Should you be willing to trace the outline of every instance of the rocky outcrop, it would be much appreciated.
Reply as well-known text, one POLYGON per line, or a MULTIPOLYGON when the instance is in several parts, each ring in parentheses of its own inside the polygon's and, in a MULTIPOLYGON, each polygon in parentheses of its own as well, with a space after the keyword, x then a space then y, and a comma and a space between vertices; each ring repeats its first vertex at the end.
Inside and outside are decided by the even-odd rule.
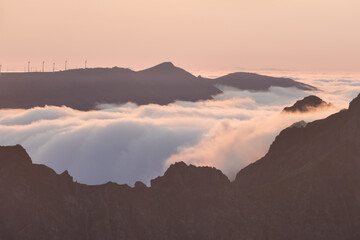
POLYGON ((315 110, 319 108, 333 107, 333 105, 324 101, 320 98, 314 95, 311 95, 306 97, 301 100, 299 100, 293 105, 289 107, 285 107, 282 112, 288 113, 299 112, 301 113, 315 110))
POLYGON ((224 186, 229 185, 230 181, 221 171, 212 167, 196 167, 193 165, 187 165, 183 162, 179 162, 170 166, 163 176, 159 177, 155 179, 151 180, 151 187, 156 188, 183 188, 194 187, 203 189, 209 187, 220 187, 224 186))
POLYGON ((307 123, 305 121, 301 120, 301 121, 293 123, 290 127, 291 128, 295 128, 293 127, 298 128, 302 128, 306 127, 307 123))

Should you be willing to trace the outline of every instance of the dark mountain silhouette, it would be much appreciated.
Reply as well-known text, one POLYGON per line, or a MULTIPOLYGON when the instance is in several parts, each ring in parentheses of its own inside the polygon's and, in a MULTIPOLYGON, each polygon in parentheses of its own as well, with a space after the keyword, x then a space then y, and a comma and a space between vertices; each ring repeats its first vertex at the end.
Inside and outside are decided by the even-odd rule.
POLYGON ((65 105, 72 108, 82 110, 89 110, 94 108, 97 104, 106 103, 120 103, 133 102, 139 104, 144 104, 155 103, 164 105, 178 100, 195 101, 211 99, 211 96, 222 92, 217 88, 181 69, 175 67, 169 63, 164 63, 150 69, 138 72, 127 69, 120 68, 104 69, 99 68, 93 69, 83 69, 73 70, 51 73, 15 73, 3 74, 0 78, 0 108, 30 108, 36 106, 52 105, 59 106, 65 105))
POLYGON ((180 162, 170 166, 164 175, 151 181, 151 187, 147 187, 142 182, 137 182, 134 188, 109 182, 103 185, 91 186, 75 183, 67 171, 59 175, 46 166, 33 164, 22 146, 0 147, 0 239, 360 239, 360 233, 360 109, 360 95, 351 102, 348 110, 343 110, 322 120, 315 121, 301 127, 290 127, 283 130, 277 137, 264 157, 240 171, 232 183, 219 170, 209 167, 197 167, 180 162))
MULTIPOLYGON (((90 110, 95 108, 99 104, 119 104, 129 102, 133 102, 140 105, 152 103, 163 105, 171 103, 177 100, 190 101, 197 101, 211 99, 213 96, 223 92, 214 85, 219 83, 244 89, 253 90, 252 82, 257 85, 257 90, 266 90, 270 86, 290 87, 291 86, 305 89, 302 84, 289 79, 275 81, 277 78, 255 75, 244 78, 239 75, 239 77, 228 82, 220 78, 215 80, 203 78, 199 78, 180 68, 176 67, 171 62, 166 62, 150 68, 140 71, 133 71, 129 69, 121 68, 106 68, 80 69, 48 73, 35 72, 27 73, 3 73, 0 77, 0 108, 29 108, 37 106, 53 105, 58 106, 64 105, 79 110, 90 110), (244 85, 239 83, 244 81, 244 85), (261 78, 260 83, 258 78, 261 78)), ((315 88, 307 85, 310 90, 315 88)))
POLYGON ((261 91, 267 91, 270 87, 274 86, 279 87, 295 87, 302 90, 315 90, 318 88, 287 78, 282 78, 272 77, 256 74, 254 73, 239 72, 235 73, 232 73, 222 77, 212 80, 214 84, 234 87, 240 89, 244 90, 261 91))
POLYGON ((285 107, 282 112, 289 112, 287 113, 296 112, 306 112, 314 110, 317 108, 325 107, 329 107, 334 106, 330 103, 328 103, 324 101, 320 98, 314 95, 311 95, 306 97, 301 100, 299 100, 291 106, 289 107, 285 107))
POLYGON ((243 169, 239 172, 234 183, 239 188, 246 192, 248 196, 263 212, 267 212, 276 228, 280 231, 281 225, 287 227, 285 233, 289 239, 309 239, 360 239, 360 233, 360 154, 360 95, 351 102, 348 110, 343 110, 325 119, 312 122, 303 127, 294 127, 285 129, 276 137, 267 154, 263 158, 243 169))

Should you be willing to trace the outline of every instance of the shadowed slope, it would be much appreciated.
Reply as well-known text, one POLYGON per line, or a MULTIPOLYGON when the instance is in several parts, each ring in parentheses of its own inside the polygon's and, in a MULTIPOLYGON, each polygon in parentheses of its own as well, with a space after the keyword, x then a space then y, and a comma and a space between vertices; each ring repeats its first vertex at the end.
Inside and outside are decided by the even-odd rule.
POLYGON ((273 222, 278 223, 279 230, 283 225, 288 226, 287 234, 290 239, 302 239, 298 236, 303 236, 303 239, 358 239, 360 235, 360 140, 360 95, 351 102, 348 110, 344 110, 325 119, 312 122, 303 127, 294 127, 283 130, 276 138, 269 151, 263 158, 243 169, 239 172, 233 184, 245 191, 252 200, 263 207, 263 211, 270 214, 273 222))

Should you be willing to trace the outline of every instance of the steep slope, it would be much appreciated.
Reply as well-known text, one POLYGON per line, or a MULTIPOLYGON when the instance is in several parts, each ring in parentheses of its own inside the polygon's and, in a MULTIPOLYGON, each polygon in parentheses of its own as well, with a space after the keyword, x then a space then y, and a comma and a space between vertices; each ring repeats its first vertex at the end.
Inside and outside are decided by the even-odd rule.
POLYGON ((303 99, 296 101, 293 105, 289 107, 285 107, 282 112, 288 113, 299 112, 306 112, 310 111, 315 110, 318 108, 332 107, 333 105, 324 101, 320 98, 314 95, 309 95, 311 96, 304 97, 303 99))
POLYGON ((249 198, 263 207, 263 211, 268 213, 279 230, 285 225, 287 225, 287 236, 291 239, 315 239, 360 239, 360 233, 360 148, 360 95, 351 102, 348 110, 344 110, 325 119, 309 123, 304 127, 294 127, 283 130, 276 138, 269 151, 263 158, 240 171, 233 184, 246 192, 249 198))
POLYGON ((331 150, 335 149, 339 146, 351 143, 360 146, 360 141, 358 137, 360 133, 360 104, 357 103, 359 96, 351 102, 348 110, 343 110, 338 113, 332 115, 325 119, 319 120, 309 123, 304 127, 292 127, 283 130, 276 138, 265 157, 243 169, 239 173, 235 182, 245 186, 262 184, 268 182, 272 178, 277 180, 302 168, 307 164, 313 164, 315 160, 320 159, 331 150), (253 168, 257 175, 253 175, 253 168), (261 169, 265 169, 263 173, 261 169))

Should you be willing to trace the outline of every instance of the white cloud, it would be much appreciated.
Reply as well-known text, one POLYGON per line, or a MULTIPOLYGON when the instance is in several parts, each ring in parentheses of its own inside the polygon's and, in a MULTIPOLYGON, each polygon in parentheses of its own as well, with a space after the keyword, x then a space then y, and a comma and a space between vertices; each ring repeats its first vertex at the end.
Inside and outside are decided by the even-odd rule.
MULTIPOLYGON (((186 102, 179 102, 165 106, 154 105, 138 106, 130 103, 120 106, 109 105, 100 107, 97 111, 82 112, 65 107, 48 107, 23 110, 0 110, 0 145, 22 144, 28 151, 34 162, 48 165, 58 172, 68 170, 75 180, 83 183, 98 184, 110 181, 132 184, 138 180, 148 183, 150 179, 162 174, 169 164, 176 161, 182 161, 199 165, 212 165, 222 170, 231 178, 243 167, 264 155, 275 137, 282 129, 300 120, 310 121, 328 116, 338 109, 328 109, 306 114, 279 114, 283 107, 309 94, 296 89, 271 88, 271 92, 252 92, 229 89, 215 100, 194 103, 186 102)), ((344 82, 340 79, 327 79, 331 82, 323 82, 314 77, 307 82, 318 83, 325 91, 316 93, 326 101, 330 101, 340 108, 346 107, 349 101, 360 89, 354 78, 344 82)))

